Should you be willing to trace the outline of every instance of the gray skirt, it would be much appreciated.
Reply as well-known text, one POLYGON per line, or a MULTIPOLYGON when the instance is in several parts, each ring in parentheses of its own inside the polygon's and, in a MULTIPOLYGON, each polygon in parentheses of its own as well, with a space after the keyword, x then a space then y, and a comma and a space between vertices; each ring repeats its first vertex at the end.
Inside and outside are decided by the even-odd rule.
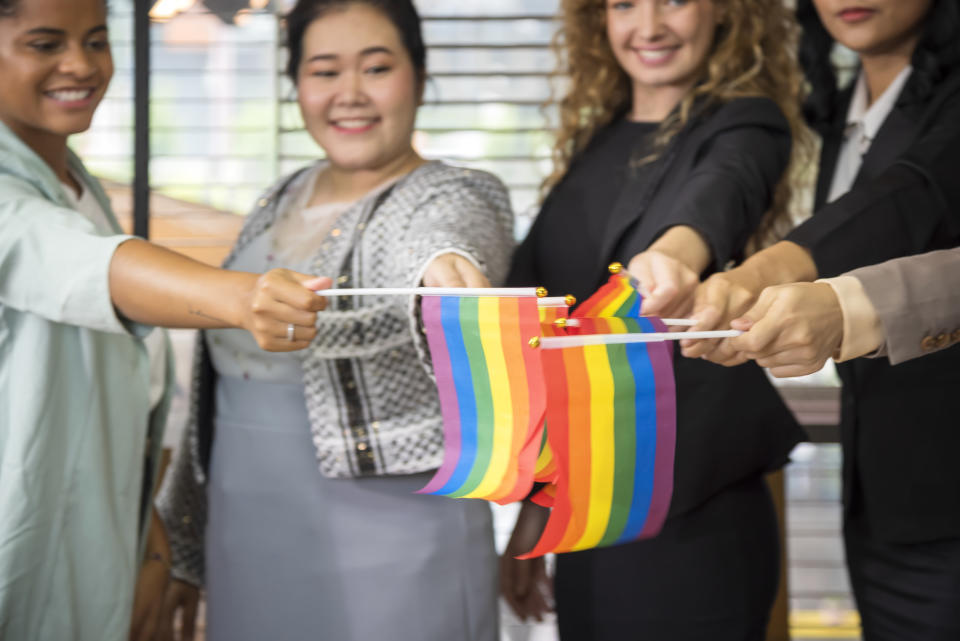
POLYGON ((431 474, 346 480, 323 478, 317 470, 301 385, 264 383, 220 376, 217 389, 216 435, 208 484, 209 516, 206 534, 207 636, 211 641, 318 640, 341 641, 494 641, 497 637, 496 564, 490 508, 484 501, 445 499, 413 494, 429 481, 431 474))

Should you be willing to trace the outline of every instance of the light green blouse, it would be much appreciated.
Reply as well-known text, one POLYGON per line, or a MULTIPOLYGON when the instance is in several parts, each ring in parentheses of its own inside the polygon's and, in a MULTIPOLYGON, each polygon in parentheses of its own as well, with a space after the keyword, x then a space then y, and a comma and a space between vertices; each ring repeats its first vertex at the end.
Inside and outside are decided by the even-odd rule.
POLYGON ((167 341, 167 390, 152 413, 148 401, 149 363, 142 339, 152 329, 117 318, 109 293, 108 271, 113 252, 130 237, 122 235, 104 192, 72 153, 69 160, 71 171, 90 189, 106 212, 115 233, 104 237, 84 215, 70 209, 60 181, 47 165, 0 122, 0 639, 41 640, 114 641, 127 640, 135 580, 140 558, 139 535, 147 522, 144 495, 152 490, 173 383, 172 351, 167 341))

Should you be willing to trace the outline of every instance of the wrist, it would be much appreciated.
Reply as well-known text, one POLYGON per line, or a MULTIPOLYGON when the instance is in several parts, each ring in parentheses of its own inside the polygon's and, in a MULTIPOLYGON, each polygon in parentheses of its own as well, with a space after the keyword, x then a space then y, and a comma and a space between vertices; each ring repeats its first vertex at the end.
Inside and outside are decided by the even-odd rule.
POLYGON ((766 287, 787 284, 797 282, 810 282, 817 279, 817 269, 809 252, 806 248, 789 241, 782 241, 769 248, 756 254, 745 262, 744 266, 751 265, 750 275, 758 292, 766 287))

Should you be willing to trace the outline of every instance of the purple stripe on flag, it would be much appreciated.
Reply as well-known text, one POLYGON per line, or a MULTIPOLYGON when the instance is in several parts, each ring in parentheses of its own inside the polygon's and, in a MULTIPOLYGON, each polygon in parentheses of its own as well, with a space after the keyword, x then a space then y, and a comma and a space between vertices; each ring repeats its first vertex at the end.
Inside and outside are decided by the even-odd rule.
POLYGON ((417 493, 426 494, 433 493, 442 488, 448 482, 456 468, 460 458, 461 450, 460 415, 450 356, 442 323, 442 307, 443 297, 428 296, 422 298, 421 309, 438 388, 444 429, 444 458, 440 467, 431 481, 417 493))
MULTIPOLYGON (((673 344, 668 341, 647 344, 655 381, 657 417, 657 429, 653 492, 646 522, 640 536, 644 538, 656 535, 661 530, 669 509, 673 490, 673 478, 676 438, 676 395, 674 374, 672 364, 672 354, 673 344)), ((667 328, 659 318, 641 319, 651 324, 654 332, 667 332, 667 328)))

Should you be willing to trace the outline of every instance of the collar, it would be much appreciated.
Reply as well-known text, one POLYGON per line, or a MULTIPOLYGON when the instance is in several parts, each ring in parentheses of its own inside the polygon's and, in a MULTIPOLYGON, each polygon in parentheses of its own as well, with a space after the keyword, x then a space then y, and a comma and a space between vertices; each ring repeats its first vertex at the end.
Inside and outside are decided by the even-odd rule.
POLYGON ((912 73, 912 67, 907 65, 874 103, 868 107, 868 90, 866 80, 862 71, 859 73, 846 119, 846 129, 848 133, 856 127, 861 127, 863 136, 870 141, 874 140, 879 130, 894 107, 904 86, 912 73))

